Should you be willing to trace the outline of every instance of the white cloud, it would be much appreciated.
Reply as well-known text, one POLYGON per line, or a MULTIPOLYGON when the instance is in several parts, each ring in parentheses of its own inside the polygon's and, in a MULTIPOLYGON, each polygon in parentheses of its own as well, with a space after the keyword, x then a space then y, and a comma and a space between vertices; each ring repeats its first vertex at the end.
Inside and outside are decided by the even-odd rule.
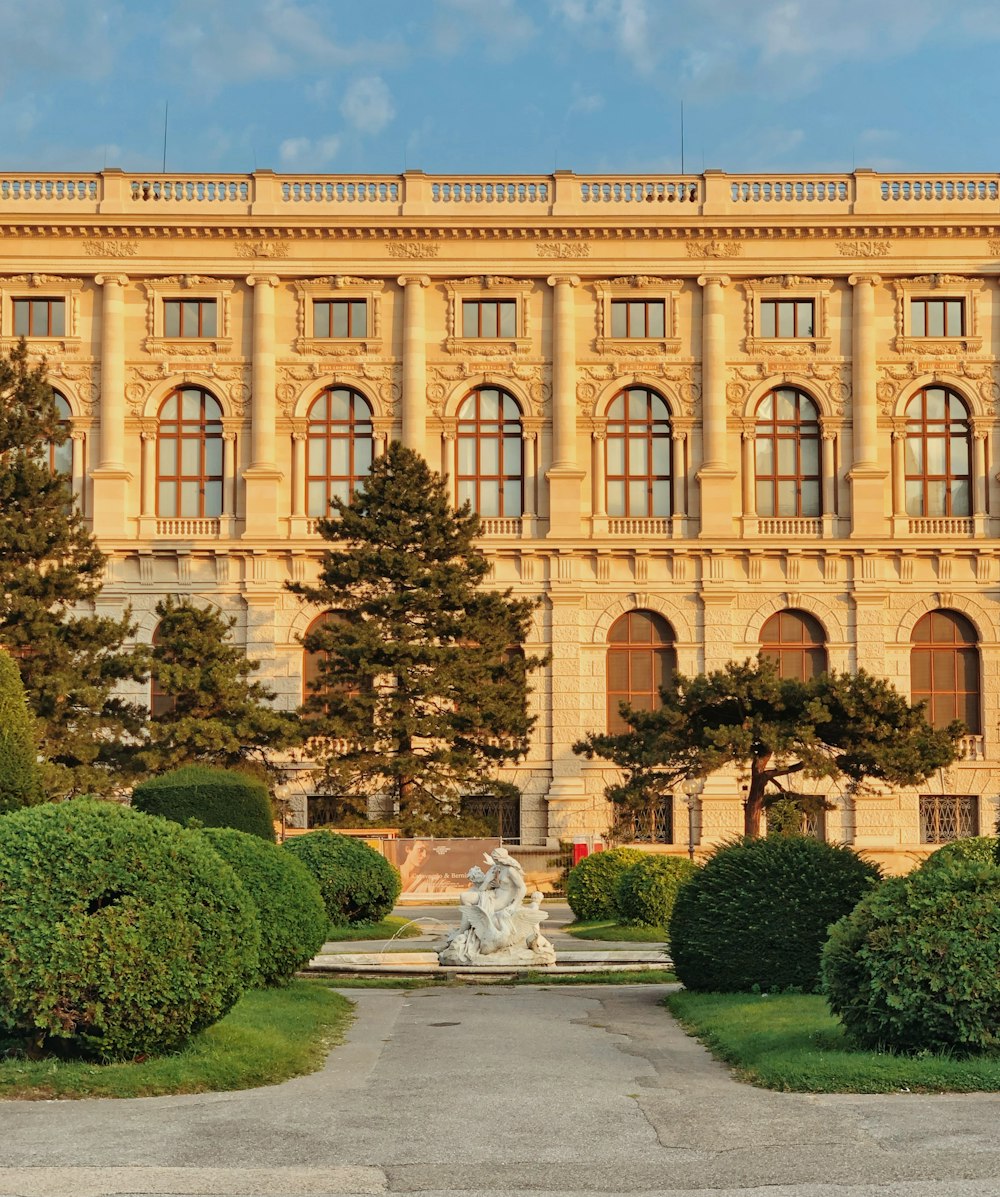
POLYGON ((335 134, 314 140, 307 137, 290 138, 282 141, 279 147, 279 158, 282 166, 314 171, 318 171, 329 164, 338 154, 342 140, 335 134))
POLYGON ((390 123, 395 115, 391 94, 385 82, 378 76, 367 76, 354 81, 346 90, 340 109, 346 120, 360 132, 370 135, 376 135, 390 123))
POLYGON ((432 30, 432 42, 438 53, 450 56, 458 54, 469 41, 482 40, 491 58, 511 59, 538 35, 538 29, 529 15, 521 9, 517 0, 436 0, 435 20, 432 30))

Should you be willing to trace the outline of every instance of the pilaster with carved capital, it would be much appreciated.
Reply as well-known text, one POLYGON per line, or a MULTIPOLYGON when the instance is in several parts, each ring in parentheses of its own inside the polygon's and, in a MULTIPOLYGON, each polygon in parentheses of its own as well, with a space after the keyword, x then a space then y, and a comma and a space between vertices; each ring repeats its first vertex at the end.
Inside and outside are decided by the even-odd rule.
POLYGON ((580 284, 579 275, 550 275, 546 281, 553 290, 552 349, 552 463, 548 472, 550 509, 549 536, 578 535, 580 528, 580 485, 584 476, 577 459, 577 436, 575 304, 575 290, 580 284))
POLYGON ((426 455, 426 394, 427 378, 426 357, 425 290, 432 282, 427 275, 403 275, 398 278, 398 283, 403 289, 402 377, 401 420, 402 426, 401 437, 403 445, 421 454, 426 455))

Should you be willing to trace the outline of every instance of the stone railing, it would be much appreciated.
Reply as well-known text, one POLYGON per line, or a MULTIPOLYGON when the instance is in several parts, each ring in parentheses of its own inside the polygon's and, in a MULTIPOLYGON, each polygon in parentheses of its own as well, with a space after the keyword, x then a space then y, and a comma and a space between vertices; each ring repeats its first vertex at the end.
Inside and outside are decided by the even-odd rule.
POLYGON ((951 536, 972 536, 974 529, 974 519, 963 517, 921 517, 908 519, 909 533, 916 535, 951 536))
POLYGON ((819 537, 822 532, 822 520, 817 518, 795 517, 759 517, 757 521, 757 531, 759 535, 774 536, 800 536, 819 537))
POLYGON ((179 518, 158 518, 156 522, 156 533, 163 536, 176 537, 219 537, 221 528, 221 520, 217 518, 179 518))
POLYGON ((92 215, 147 218, 152 215, 221 213, 254 217, 371 217, 437 217, 482 215, 583 220, 619 214, 631 221, 776 220, 826 216, 894 219, 951 214, 996 219, 1000 202, 1000 174, 951 175, 880 174, 862 169, 849 174, 745 175, 709 170, 700 175, 578 175, 567 170, 548 175, 431 176, 415 170, 398 175, 279 175, 267 170, 242 175, 136 174, 114 169, 87 175, 52 173, 0 174, 0 213, 92 215))
POLYGON ((985 759, 985 752, 984 737, 980 735, 965 735, 960 742, 960 758, 967 761, 981 761, 985 759))

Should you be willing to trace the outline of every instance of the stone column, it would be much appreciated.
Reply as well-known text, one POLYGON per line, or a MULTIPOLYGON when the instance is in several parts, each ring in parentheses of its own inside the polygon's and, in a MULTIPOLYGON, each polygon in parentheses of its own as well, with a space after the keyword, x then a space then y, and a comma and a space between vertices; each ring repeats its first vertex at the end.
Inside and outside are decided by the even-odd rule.
POLYGON ((687 432, 675 430, 672 434, 671 445, 672 453, 671 466, 672 496, 672 517, 686 517, 686 448, 687 432))
POLYGON ((133 477, 126 463, 125 442, 125 350, 124 290, 130 280, 123 274, 96 275, 95 282, 102 287, 99 462, 93 473, 93 533, 98 539, 124 537, 129 509, 129 484, 133 477))
POLYGON ((836 503, 835 493, 836 483, 835 449, 837 432, 835 428, 823 426, 821 430, 822 441, 821 446, 822 457, 821 464, 821 484, 822 488, 821 509, 822 517, 834 516, 836 503))
POLYGON ((86 434, 83 430, 77 429, 70 432, 72 445, 71 476, 71 488, 79 511, 85 514, 86 504, 85 481, 85 456, 87 444, 86 434))
POLYGON ((537 513, 537 454, 538 436, 536 431, 526 431, 523 435, 523 489, 522 512, 523 516, 533 518, 537 513))
POLYGON ((276 537, 278 525, 278 489, 283 475, 276 465, 275 452, 276 426, 275 305, 275 290, 280 281, 276 275, 257 275, 246 278, 247 284, 253 291, 253 333, 251 387, 252 393, 251 463, 244 473, 245 491, 245 538, 276 537))
MULTIPOLYGON (((595 727, 602 728, 605 716, 597 711, 583 709, 580 647, 581 595, 574 589, 564 591, 550 589, 550 640, 551 660, 549 668, 550 755, 552 764, 552 775, 546 798, 548 815, 547 842, 552 846, 574 834, 601 834, 605 828, 587 825, 588 803, 582 772, 582 758, 573 753, 572 746, 586 731, 595 727)), ((553 558, 552 569, 557 572, 563 568, 563 562, 553 558)))
POLYGON ((400 276, 398 283, 403 289, 402 378, 402 444, 426 457, 426 362, 425 289, 431 281, 427 275, 400 276))
POLYGON ((987 428, 974 426, 972 430, 973 444, 973 452, 971 466, 973 477, 973 514, 978 521, 984 519, 986 514, 987 484, 987 428))
POLYGON ((600 429, 592 432, 593 484, 593 515, 603 518, 607 516, 606 503, 606 430, 600 429))
POLYGON ((235 458, 236 432, 227 429, 223 434, 223 459, 221 516, 223 520, 235 516, 235 485, 236 481, 235 458))
POLYGON ((455 452, 456 432, 455 428, 443 429, 441 447, 441 472, 445 482, 449 498, 453 506, 457 506, 457 481, 455 477, 455 452))
POLYGON ((576 311, 574 291, 581 282, 576 275, 553 275, 546 280, 553 289, 552 342, 552 463, 546 475, 549 483, 549 537, 578 536, 581 528, 581 484, 584 474, 577 460, 576 350, 575 327, 576 311))
POLYGON ((292 434, 292 517, 301 518, 305 516, 306 512, 305 502, 306 498, 306 451, 307 433, 303 430, 295 430, 292 434))
POLYGON ((755 429, 751 427, 742 429, 742 496, 743 516, 752 518, 756 517, 755 429))
POLYGON ((141 431, 142 447, 141 472, 141 517, 154 517, 156 513, 156 460, 157 438, 155 428, 147 427, 141 431))
POLYGON ((905 486, 905 458, 906 424, 904 420, 896 420, 894 424, 892 435, 892 508, 894 517, 903 519, 906 515, 905 486))
POLYGON ((731 280, 725 275, 704 275, 697 280, 703 291, 702 316, 702 428, 703 462, 697 474, 701 493, 701 537, 727 536, 732 534, 732 482, 736 475, 728 460, 728 426, 726 396, 726 359, 725 288, 731 280))
POLYGON ((877 274, 856 274, 850 276, 849 282, 853 288, 852 343, 853 362, 852 379, 852 410, 853 460, 848 476, 851 483, 852 505, 852 536, 868 538, 885 532, 884 489, 886 471, 879 461, 877 420, 875 288, 882 282, 877 274))

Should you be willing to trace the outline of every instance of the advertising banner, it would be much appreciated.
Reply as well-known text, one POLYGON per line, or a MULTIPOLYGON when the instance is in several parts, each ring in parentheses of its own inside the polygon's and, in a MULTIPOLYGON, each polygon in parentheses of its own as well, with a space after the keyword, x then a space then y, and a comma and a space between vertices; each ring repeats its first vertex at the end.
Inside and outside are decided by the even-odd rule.
POLYGON ((468 872, 476 864, 485 870, 488 866, 483 857, 501 844, 499 838, 469 838, 465 839, 400 839, 382 842, 382 850, 385 856, 400 872, 402 880, 402 894, 407 895, 459 893, 469 888, 468 872))

